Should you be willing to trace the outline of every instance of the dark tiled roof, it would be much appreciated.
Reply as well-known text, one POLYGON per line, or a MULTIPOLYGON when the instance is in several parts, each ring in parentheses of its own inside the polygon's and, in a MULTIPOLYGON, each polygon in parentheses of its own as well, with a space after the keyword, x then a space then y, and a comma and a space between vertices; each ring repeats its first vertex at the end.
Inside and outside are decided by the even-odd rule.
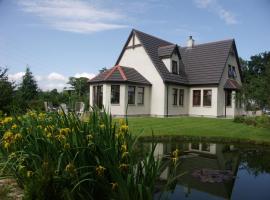
POLYGON ((231 39, 229 40, 220 41, 216 42, 208 43, 197 45, 191 48, 185 47, 180 49, 180 53, 181 53, 184 64, 186 67, 185 69, 189 79, 189 84, 219 84, 230 50, 234 41, 231 39))
POLYGON ((241 87, 238 83, 237 81, 230 79, 228 79, 224 85, 224 89, 237 90, 241 89, 241 87))
MULTIPOLYGON (((149 56, 160 75, 164 82, 167 82, 179 84, 188 84, 187 78, 184 70, 182 70, 180 75, 176 74, 172 74, 171 71, 170 73, 162 61, 158 54, 158 48, 163 46, 174 45, 174 44, 164 40, 148 34, 142 32, 137 30, 132 30, 128 40, 130 39, 133 33, 135 33, 145 50, 149 56)), ((126 43, 116 63, 117 64, 119 63, 122 55, 125 50, 126 45, 128 44, 126 43)), ((184 68, 182 63, 180 63, 180 68, 184 68)))
POLYGON ((176 44, 171 44, 173 45, 162 46, 158 48, 158 56, 161 57, 170 57, 173 53, 175 49, 177 46, 176 44))
POLYGON ((106 72, 101 73, 89 81, 89 83, 111 82, 122 82, 140 84, 147 85, 151 85, 151 83, 138 72, 133 68, 125 67, 117 65, 117 66, 105 71, 106 72))
POLYGON ((240 66, 238 58, 237 50, 233 39, 214 42, 196 45, 191 48, 183 47, 179 47, 175 44, 137 30, 132 30, 126 43, 116 63, 118 64, 124 52, 130 38, 131 38, 134 33, 138 38, 159 73, 164 82, 180 84, 193 85, 215 84, 219 84, 230 50, 233 47, 235 51, 238 64, 240 66), (174 74, 169 72, 167 68, 162 61, 162 57, 168 56, 170 54, 175 50, 175 47, 178 47, 179 53, 181 58, 180 63, 180 75, 174 74))

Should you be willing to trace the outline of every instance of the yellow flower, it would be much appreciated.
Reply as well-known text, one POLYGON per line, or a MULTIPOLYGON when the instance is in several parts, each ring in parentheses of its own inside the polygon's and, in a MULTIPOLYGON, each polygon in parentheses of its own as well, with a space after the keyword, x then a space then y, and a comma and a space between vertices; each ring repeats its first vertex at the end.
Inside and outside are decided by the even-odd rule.
POLYGON ((4 148, 8 149, 9 148, 11 144, 7 142, 4 142, 4 148))
POLYGON ((173 151, 172 154, 173 157, 178 157, 179 155, 179 150, 177 149, 173 151))
POLYGON ((16 141, 21 140, 22 139, 22 135, 19 133, 15 134, 15 138, 14 136, 15 140, 16 141))
POLYGON ((33 176, 33 171, 27 171, 27 177, 29 178, 33 176))
POLYGON ((39 113, 38 117, 39 117, 40 120, 44 120, 46 116, 46 114, 44 113, 39 113))
POLYGON ((128 170, 128 164, 120 164, 119 168, 124 171, 128 170))
POLYGON ((93 136, 90 134, 86 136, 87 140, 90 141, 93 139, 93 136))
POLYGON ((124 125, 125 124, 125 120, 121 118, 120 117, 119 122, 120 125, 124 125))
POLYGON ((99 126, 101 129, 105 128, 105 125, 104 124, 100 124, 99 126))
POLYGON ((106 168, 100 165, 96 167, 96 172, 98 176, 103 176, 106 169, 106 168))
POLYGON ((71 174, 74 174, 76 171, 74 164, 70 163, 65 167, 65 171, 71 174))
POLYGON ((14 134, 10 131, 6 131, 5 134, 4 134, 2 139, 3 141, 4 148, 8 149, 10 146, 14 141, 14 134))
POLYGON ((69 134, 71 132, 70 128, 64 128, 60 129, 60 135, 65 135, 65 136, 69 134))
POLYGON ((13 128, 13 130, 17 128, 17 125, 15 124, 13 124, 11 128, 12 130, 13 128))
POLYGON ((49 139, 53 136, 52 135, 51 133, 47 133, 46 137, 47 135, 47 139, 48 137, 49 139))
POLYGON ((123 132, 124 133, 128 131, 128 126, 124 124, 125 125, 121 125, 120 128, 120 132, 123 132))
POLYGON ((175 166, 176 162, 177 164, 178 158, 177 157, 173 157, 172 160, 175 166))
POLYGON ((70 145, 71 144, 67 143, 64 145, 64 149, 66 149, 66 150, 70 149, 70 145))
POLYGON ((117 182, 113 182, 111 183, 112 187, 112 191, 116 191, 116 190, 118 187, 118 183, 117 182))
POLYGON ((4 117, 3 123, 6 124, 12 122, 13 118, 11 117, 6 117, 5 119, 4 117))
POLYGON ((128 145, 125 144, 121 145, 121 150, 122 152, 126 152, 127 150, 127 146, 128 145))
POLYGON ((125 152, 123 153, 122 154, 122 158, 126 158, 124 157, 128 156, 129 152, 125 152))
MULTIPOLYGON (((63 135, 60 134, 56 136, 56 139, 60 140, 58 141, 63 141, 67 138, 63 135)), ((48 137, 48 136, 47 135, 47 137, 48 137)))

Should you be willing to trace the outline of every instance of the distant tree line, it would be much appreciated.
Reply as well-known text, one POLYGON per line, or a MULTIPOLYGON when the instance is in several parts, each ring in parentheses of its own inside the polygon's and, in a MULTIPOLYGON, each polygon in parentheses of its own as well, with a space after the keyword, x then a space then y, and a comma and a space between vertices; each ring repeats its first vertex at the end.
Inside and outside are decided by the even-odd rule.
POLYGON ((6 68, 0 67, 0 114, 23 113, 29 109, 41 111, 45 110, 44 102, 51 102, 53 106, 57 107, 62 103, 64 103, 71 107, 75 108, 74 107, 75 102, 81 101, 85 103, 87 109, 88 108, 89 96, 89 92, 88 79, 83 77, 78 78, 72 77, 69 78, 68 84, 70 84, 73 89, 72 91, 57 91, 57 88, 50 91, 43 91, 39 89, 36 81, 32 73, 28 67, 27 67, 21 83, 17 85, 17 84, 9 80, 7 75, 8 69, 6 68))

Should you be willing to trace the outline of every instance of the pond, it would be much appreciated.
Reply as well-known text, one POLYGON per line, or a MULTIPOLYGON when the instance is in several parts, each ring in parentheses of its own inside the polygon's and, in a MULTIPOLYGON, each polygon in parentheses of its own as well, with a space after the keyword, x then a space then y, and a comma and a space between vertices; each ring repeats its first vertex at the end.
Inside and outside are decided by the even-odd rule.
MULTIPOLYGON (((203 200, 204 199, 210 200, 223 199, 251 199, 270 200, 270 147, 258 146, 254 145, 232 144, 190 142, 184 141, 186 142, 161 142, 157 144, 155 151, 156 156, 168 157, 176 148, 179 149, 180 155, 179 164, 176 169, 176 173, 177 179, 175 180, 173 189, 168 189, 161 198, 166 197, 171 200, 182 199, 186 199, 190 200, 197 199, 203 200)), ((173 166, 170 161, 170 164, 164 166, 158 184, 162 185, 165 181, 169 179, 169 175, 172 170, 173 166)), ((155 194, 155 199, 160 199, 160 193, 158 190, 155 194)))

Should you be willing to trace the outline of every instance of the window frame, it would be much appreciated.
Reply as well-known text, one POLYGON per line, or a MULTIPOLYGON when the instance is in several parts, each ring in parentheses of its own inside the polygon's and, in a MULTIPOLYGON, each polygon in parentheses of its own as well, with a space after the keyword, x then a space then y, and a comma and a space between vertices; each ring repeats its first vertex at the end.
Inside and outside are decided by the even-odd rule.
POLYGON ((128 105, 135 105, 136 101, 136 86, 128 86, 128 100, 128 105), (129 89, 132 88, 135 90, 133 92, 132 90, 133 97, 134 98, 132 98, 134 102, 130 102, 130 96, 131 92, 130 94, 131 91, 129 89))
POLYGON ((172 60, 172 73, 174 74, 178 74, 178 62, 174 60, 172 60), (176 71, 174 70, 175 68, 176 66, 176 71), (176 64, 176 65, 173 64, 177 63, 176 64))
POLYGON ((144 105, 144 100, 145 88, 143 87, 138 87, 137 90, 137 104, 140 105, 144 105), (139 102, 139 98, 141 94, 142 96, 142 100, 141 98, 142 102, 139 102), (142 89, 142 92, 138 91, 141 89, 142 89))
POLYGON ((195 90, 197 89, 193 90, 192 91, 192 103, 193 107, 200 107, 201 105, 201 90, 195 90), (195 96, 195 92, 199 92, 198 99, 199 97, 199 104, 195 104, 195 97, 194 99, 195 96))
POLYGON ((178 89, 176 88, 172 88, 172 92, 173 90, 172 94, 173 98, 173 103, 172 101, 173 104, 171 105, 176 106, 177 106, 178 102, 178 89))
POLYGON ((178 101, 179 105, 180 106, 184 106, 184 89, 179 89, 179 103, 178 101))
POLYGON ((120 103, 120 85, 111 85, 111 100, 110 101, 112 105, 119 105, 120 103), (113 99, 116 99, 117 100, 118 98, 118 101, 113 102, 113 99), (112 90, 116 88, 118 88, 118 92, 117 90, 113 90, 115 91, 112 90), (119 97, 117 98, 113 95, 117 95, 119 97))
POLYGON ((226 102, 225 103, 226 107, 232 107, 232 90, 226 90, 225 95, 225 100, 226 102), (229 95, 230 98, 228 98, 229 95), (230 101, 227 100, 230 99, 230 101), (229 101, 230 104, 228 104, 229 101))
POLYGON ((212 89, 204 89, 203 92, 203 106, 206 107, 211 107, 212 106, 212 89), (207 99, 210 95, 210 105, 206 104, 209 99, 207 99), (209 95, 206 93, 209 92, 210 90, 211 94, 209 95))

